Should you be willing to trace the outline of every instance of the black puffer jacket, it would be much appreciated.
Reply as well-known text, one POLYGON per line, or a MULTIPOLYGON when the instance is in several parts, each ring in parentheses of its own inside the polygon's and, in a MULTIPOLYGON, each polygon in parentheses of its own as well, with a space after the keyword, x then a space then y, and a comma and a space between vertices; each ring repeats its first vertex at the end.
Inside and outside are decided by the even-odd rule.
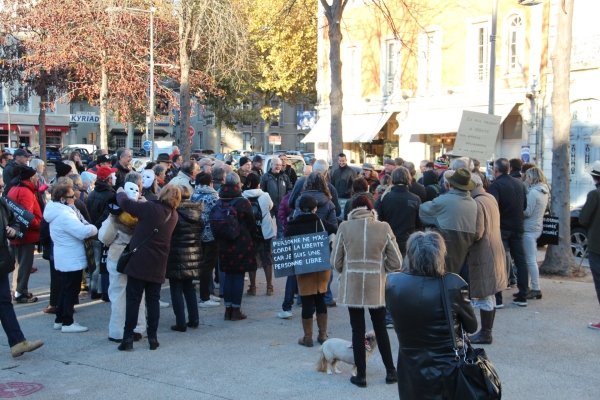
POLYGON ((112 167, 118 169, 115 173, 116 177, 116 182, 115 187, 114 185, 115 190, 120 187, 124 187, 126 175, 130 172, 135 171, 134 169, 129 169, 125 167, 124 167, 117 161, 112 167))
POLYGON ((524 211, 527 206, 527 197, 525 187, 520 180, 512 177, 507 174, 502 174, 497 177, 489 188, 488 193, 494 196, 498 203, 500 212, 500 229, 520 233, 524 232, 524 211))
POLYGON ((418 196, 409 192, 407 186, 403 185, 394 185, 389 192, 383 195, 376 201, 375 206, 378 215, 378 219, 388 223, 394 233, 399 248, 402 254, 406 255, 406 243, 410 235, 420 227, 419 212, 421 201, 418 196))
POLYGON ((423 182, 422 184, 425 188, 427 195, 426 201, 431 201, 439 196, 440 190, 438 183, 438 174, 434 171, 430 170, 423 173, 423 182))
POLYGON ((177 210, 179 218, 172 235, 170 249, 167 264, 166 279, 190 280, 199 278, 199 267, 202 259, 201 240, 201 236, 204 226, 202 219, 203 206, 202 203, 193 203, 187 200, 181 202, 177 210))
POLYGON ((346 165, 345 167, 339 167, 335 169, 332 175, 332 182, 337 191, 340 198, 351 198, 352 185, 354 180, 357 176, 357 172, 349 166, 346 165))
POLYGON ((427 201, 427 193, 425 187, 421 184, 416 181, 417 180, 411 180, 411 185, 409 189, 410 192, 416 195, 420 198, 422 204, 423 203, 427 201))
POLYGON ((86 200, 85 205, 89 213, 91 219, 91 223, 95 225, 100 230, 102 223, 109 217, 108 204, 115 201, 116 194, 113 188, 107 183, 101 180, 97 180, 93 191, 88 196, 86 200))
MULTIPOLYGON (((450 383, 455 381, 457 372, 453 342, 449 326, 444 310, 440 285, 441 278, 404 273, 394 273, 388 275, 385 293, 386 302, 400 345, 397 369, 400 399, 423 400, 455 399, 444 395, 444 375, 448 373, 450 383)), ((477 320, 468 296, 468 286, 464 280, 457 275, 449 273, 445 278, 452 312, 454 329, 458 329, 460 324, 468 334, 477 330, 477 320)), ((458 346, 462 349, 462 338, 457 336, 458 346)))

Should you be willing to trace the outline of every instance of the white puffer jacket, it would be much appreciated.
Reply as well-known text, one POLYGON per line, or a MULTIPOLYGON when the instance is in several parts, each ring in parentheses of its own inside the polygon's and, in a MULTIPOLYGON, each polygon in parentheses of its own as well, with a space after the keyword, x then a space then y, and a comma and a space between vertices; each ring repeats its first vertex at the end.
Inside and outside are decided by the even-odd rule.
POLYGON ((73 209, 67 205, 52 201, 46 205, 43 215, 44 219, 49 223, 50 233, 53 243, 55 267, 58 271, 67 272, 79 271, 87 267, 87 261, 83 240, 97 234, 97 228, 90 224, 86 225, 81 222, 73 209))
POLYGON ((254 197, 258 197, 258 202, 260 206, 262 214, 261 226, 264 239, 270 239, 276 236, 277 230, 276 219, 272 217, 270 211, 273 207, 273 203, 271 198, 269 194, 264 192, 262 189, 248 189, 250 190, 245 190, 242 194, 244 198, 249 199, 254 197))
POLYGON ((545 184, 541 183, 534 186, 529 187, 529 191, 527 195, 527 206, 524 212, 524 230, 525 232, 537 234, 538 238, 542 232, 543 217, 547 207, 549 196, 549 187, 545 184))

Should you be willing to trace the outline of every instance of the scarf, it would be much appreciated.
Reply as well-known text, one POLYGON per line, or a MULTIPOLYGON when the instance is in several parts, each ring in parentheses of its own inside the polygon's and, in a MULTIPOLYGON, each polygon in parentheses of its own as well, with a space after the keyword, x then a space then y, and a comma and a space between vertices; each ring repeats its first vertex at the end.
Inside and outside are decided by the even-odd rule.
POLYGON ((89 225, 89 223, 83 216, 80 211, 76 208, 74 204, 67 204, 75 213, 80 221, 81 222, 85 225, 89 225))

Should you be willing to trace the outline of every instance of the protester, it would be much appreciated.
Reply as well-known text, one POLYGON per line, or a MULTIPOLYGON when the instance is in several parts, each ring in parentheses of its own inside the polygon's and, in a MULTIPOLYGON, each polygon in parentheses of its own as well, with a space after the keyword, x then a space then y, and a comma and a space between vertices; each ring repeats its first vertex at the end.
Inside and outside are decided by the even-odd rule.
POLYGON ((374 193, 373 197, 375 201, 379 200, 383 194, 390 191, 392 183, 392 179, 391 175, 384 175, 381 181, 381 183, 377 188, 374 193))
MULTIPOLYGON (((316 213, 321 219, 327 221, 337 228, 338 224, 335 211, 335 207, 331 200, 331 195, 328 187, 323 175, 317 172, 313 172, 305 181, 303 195, 310 195, 317 200, 318 207, 316 213)), ((298 199, 295 209, 295 216, 299 215, 301 212, 298 199)))
MULTIPOLYGON (((219 196, 213 187, 213 183, 211 175, 206 173, 199 173, 195 179, 195 190, 191 197, 191 203, 199 203, 203 205, 202 219, 203 229, 201 235, 201 258, 199 274, 200 290, 200 298, 199 307, 204 308, 220 306, 220 298, 210 293, 210 285, 213 271, 217 268, 218 262, 219 243, 213 236, 209 222, 210 213, 214 207, 219 201, 219 196)), ((223 171, 221 168, 217 170, 223 171)))
POLYGON ((179 172, 169 183, 178 186, 182 185, 187 187, 192 193, 194 190, 192 183, 199 171, 199 164, 195 161, 189 161, 185 161, 181 166, 179 172))
POLYGON ((473 309, 468 298, 468 285, 460 276, 444 271, 446 245, 444 239, 438 232, 415 232, 409 239, 407 245, 407 257, 401 274, 389 274, 385 295, 386 304, 393 320, 394 328, 398 337, 399 347, 397 370, 399 395, 401 399, 418 400, 452 398, 445 395, 445 382, 455 382, 458 374, 456 352, 462 350, 462 340, 457 340, 459 348, 455 350, 450 328, 460 332, 461 328, 469 334, 477 330, 477 320, 473 309), (440 278, 445 275, 445 284, 449 298, 449 306, 454 320, 452 327, 448 327, 446 314, 441 298, 445 294, 441 291, 440 278))
POLYGON ((355 172, 347 163, 347 159, 345 153, 340 153, 338 156, 338 168, 333 171, 332 178, 332 183, 341 198, 351 198, 352 183, 357 176, 356 170, 355 172))
POLYGON ((292 186, 294 186, 298 179, 296 172, 293 167, 292 165, 288 164, 288 160, 287 155, 284 153, 278 156, 282 163, 282 168, 281 172, 287 175, 292 186))
POLYGON ((172 151, 169 156, 172 160, 173 159, 175 155, 180 155, 179 149, 178 146, 174 146, 176 145, 172 146, 172 151))
POLYGON ((483 185, 483 188, 486 192, 491 184, 491 183, 485 172, 480 171, 480 161, 477 159, 472 159, 473 165, 472 173, 475 174, 479 175, 482 181, 483 185))
POLYGON ((228 169, 232 167, 228 166, 230 165, 224 164, 223 165, 214 167, 212 173, 212 178, 213 186, 214 190, 218 192, 219 189, 222 184, 224 184, 228 169))
POLYGON ((537 239, 541 236, 543 228, 543 220, 548 204, 550 191, 544 174, 541 169, 534 167, 527 170, 525 175, 525 179, 529 187, 527 195, 527 206, 523 213, 524 217, 523 249, 531 282, 531 290, 527 292, 527 299, 542 299, 542 293, 539 284, 539 269, 537 261, 537 239))
POLYGON ((400 250, 402 254, 406 254, 406 242, 411 234, 420 227, 419 217, 419 208, 421 204, 419 197, 409 192, 408 187, 410 186, 411 178, 409 171, 403 167, 398 167, 392 173, 392 183, 393 185, 389 191, 378 199, 374 207, 377 212, 378 219, 388 223, 393 231, 400 250))
POLYGON ((116 178, 116 182, 113 189, 121 188, 124 186, 125 180, 126 175, 133 170, 131 166, 132 154, 131 150, 122 147, 117 150, 117 162, 112 166, 118 170, 115 172, 116 178))
POLYGON ((143 187, 142 194, 146 200, 158 200, 157 191, 158 193, 158 187, 155 172, 151 169, 146 169, 142 171, 143 184, 142 187, 143 187))
POLYGON ((3 176, 4 169, 9 161, 13 160, 13 156, 11 153, 7 152, 4 152, 0 154, 0 177, 3 176))
POLYGON ((237 173, 240 179, 240 181, 242 185, 244 184, 247 177, 251 172, 252 164, 250 158, 244 156, 240 158, 237 173))
POLYGON ((118 205, 125 211, 138 219, 130 244, 131 251, 141 246, 139 250, 132 253, 124 271, 127 276, 126 295, 127 299, 125 324, 122 344, 119 345, 119 350, 133 350, 133 334, 137 323, 142 297, 145 293, 147 316, 147 331, 150 350, 158 349, 157 331, 160 314, 160 294, 161 286, 164 282, 171 237, 178 219, 176 208, 181 200, 181 193, 177 186, 167 185, 161 190, 158 201, 137 202, 128 198, 124 190, 119 190, 117 196, 118 205))
POLYGON ((20 166, 15 170, 18 174, 9 192, 7 197, 32 214, 33 218, 23 238, 19 239, 15 238, 10 241, 12 249, 12 254, 17 265, 13 277, 13 284, 14 298, 17 303, 32 303, 37 302, 38 298, 32 295, 28 289, 29 278, 32 271, 33 266, 35 246, 39 240, 39 229, 42 216, 41 206, 37 194, 39 177, 34 169, 27 166, 20 166))
POLYGON ((352 344, 357 374, 349 380, 354 384, 361 387, 366 387, 366 364, 364 347, 365 333, 365 309, 369 310, 373 327, 377 340, 377 345, 386 369, 386 383, 391 384, 397 382, 396 373, 386 326, 385 289, 387 272, 399 271, 402 263, 402 256, 398 248, 393 231, 387 223, 378 221, 371 201, 364 195, 359 195, 352 202, 352 210, 347 221, 341 225, 334 240, 331 261, 333 268, 341 274, 338 303, 348 307, 352 332, 352 344))
MULTIPOLYGON (((271 216, 277 223, 277 213, 282 200, 285 195, 292 192, 292 185, 288 176, 282 172, 282 161, 278 158, 271 158, 271 169, 260 178, 260 186, 264 192, 268 193, 273 203, 273 207, 271 210, 271 216)), ((278 225, 276 230, 279 232, 278 237, 283 237, 283 227, 278 225)))
POLYGON ((43 174, 44 174, 45 164, 43 160, 35 158, 35 159, 31 160, 30 163, 30 167, 36 170, 37 175, 38 173, 39 181, 39 186, 45 185, 46 181, 43 174))
POLYGON ((256 222, 250 202, 242 196, 239 175, 235 173, 228 173, 225 183, 220 189, 221 204, 233 207, 237 214, 237 219, 239 226, 239 234, 235 240, 219 239, 219 262, 221 270, 225 272, 225 280, 221 283, 224 287, 224 299, 226 308, 224 319, 234 321, 246 319, 247 315, 241 312, 241 305, 244 286, 244 276, 246 272, 256 271, 256 263, 253 238, 250 232, 256 230, 256 222))
POLYGON ((523 163, 521 159, 517 158, 513 158, 509 160, 510 171, 509 175, 520 180, 522 179, 521 171, 523 163))
POLYGON ((78 301, 82 275, 81 271, 87 267, 86 252, 83 241, 97 234, 97 228, 87 222, 74 206, 75 196, 73 189, 65 185, 58 185, 53 189, 52 200, 46 207, 44 211, 44 219, 50 224, 50 233, 53 243, 53 254, 55 262, 55 267, 61 274, 61 287, 56 308, 56 318, 54 322, 54 329, 60 329, 64 333, 75 333, 84 332, 89 329, 73 321, 73 312, 74 306, 78 301))
POLYGON ((379 180, 382 181, 383 177, 386 175, 392 176, 391 175, 393 171, 397 167, 395 161, 391 159, 386 159, 384 162, 384 169, 379 175, 379 180))
POLYGON ((113 163, 110 162, 110 158, 108 155, 108 151, 105 149, 98 149, 93 153, 94 159, 94 160, 90 162, 87 166, 87 170, 91 170, 93 172, 97 171, 96 170, 97 166, 104 165, 109 166, 113 163))
POLYGON ((50 273, 50 287, 49 304, 42 312, 46 314, 56 314, 56 308, 61 287, 61 276, 60 272, 56 270, 54 261, 53 250, 53 243, 50 234, 50 230, 48 222, 43 217, 40 223, 40 237, 39 235, 40 244, 43 248, 42 253, 42 258, 49 261, 50 273))
POLYGON ((172 154, 170 157, 172 161, 172 163, 170 167, 172 178, 176 177, 179 173, 184 162, 183 157, 179 154, 172 154))
POLYGON ((73 162, 75 165, 77 173, 80 174, 85 171, 85 167, 81 159, 81 153, 78 151, 74 151, 72 152, 71 152, 68 158, 68 160, 73 162))
MULTIPOLYGON (((580 212, 579 219, 580 224, 588 229, 588 258, 590 267, 598 300, 600 304, 600 159, 593 163, 590 173, 596 189, 589 192, 587 196, 586 202, 580 212)), ((588 323, 588 327, 592 329, 600 329, 600 321, 588 323)))
POLYGON ((264 159, 259 155, 255 155, 252 160, 252 167, 251 172, 256 174, 259 178, 259 181, 263 173, 263 169, 264 159))
POLYGON ((436 172, 432 170, 426 170, 423 175, 422 179, 423 179, 422 183, 426 190, 427 198, 425 202, 434 200, 435 198, 439 196, 440 192, 440 188, 438 184, 438 176, 436 172))
MULTIPOLYGON (((302 299, 302 324, 304 333, 303 337, 298 340, 298 344, 308 347, 313 347, 313 314, 316 310, 318 333, 317 341, 321 344, 327 340, 327 308, 324 296, 327 290, 331 275, 331 269, 323 271, 296 275, 300 295, 302 299)), ((305 192, 298 201, 298 215, 288 223, 288 229, 284 235, 288 237, 326 231, 328 235, 336 233, 337 225, 330 224, 327 220, 320 218, 317 212, 319 202, 309 193, 305 192)), ((320 176, 317 172, 312 174, 320 176)))
POLYGON ((191 193, 186 186, 180 186, 181 196, 181 201, 177 207, 178 219, 171 238, 171 242, 167 264, 166 277, 169 281, 173 309, 176 319, 176 324, 170 327, 174 331, 185 332, 188 327, 196 329, 199 325, 199 316, 196 293, 192 281, 199 278, 199 263, 202 259, 201 242, 201 235, 205 226, 202 222, 203 206, 200 202, 192 203, 190 199, 191 193), (184 298, 188 312, 188 319, 186 324, 184 298))
POLYGON ((369 187, 368 182, 365 178, 359 177, 354 180, 352 187, 352 195, 350 200, 346 201, 344 208, 344 220, 348 220, 348 216, 353 209, 352 203, 354 199, 361 195, 365 195, 371 202, 372 205, 375 201, 372 194, 368 191, 369 187))
POLYGON ((471 180, 471 173, 466 168, 460 168, 452 174, 448 173, 444 176, 447 193, 420 206, 419 216, 423 226, 431 226, 437 229, 445 240, 447 249, 445 267, 446 271, 459 274, 464 266, 469 248, 471 247, 475 240, 477 205, 468 192, 476 187, 471 180))
POLYGON ((408 170, 411 176, 411 180, 409 188, 410 193, 417 195, 420 199, 422 204, 427 201, 427 192, 424 186, 416 180, 416 172, 414 164, 411 162, 404 162, 403 166, 408 170))
MULTIPOLYGON (((298 199, 304 190, 304 183, 306 182, 307 176, 301 177, 294 186, 293 190, 288 202, 289 207, 294 208, 298 199)), ((331 183, 327 182, 328 189, 332 197, 331 200, 335 207, 336 211, 336 216, 340 216, 342 211, 339 202, 338 197, 338 193, 334 186, 331 183)), ((316 160, 313 166, 313 172, 317 172, 321 174, 325 179, 327 181, 326 177, 329 169, 329 164, 324 160, 316 160)))
MULTIPOLYGON (((507 260, 507 268, 512 270, 511 255, 514 260, 517 271, 517 285, 519 290, 518 295, 512 302, 522 307, 527 306, 528 271, 523 244, 524 220, 524 211, 527 207, 527 198, 525 188, 519 180, 508 175, 509 169, 509 161, 504 158, 498 158, 494 164, 494 172, 495 180, 487 191, 496 198, 499 206, 502 238, 507 260)), ((496 295, 497 308, 503 308, 502 293, 500 290, 496 295)), ((508 271, 509 283, 512 275, 512 271, 508 271)))
MULTIPOLYGON (((198 161, 198 164, 199 168, 198 172, 204 172, 209 174, 213 174, 212 173, 214 162, 211 158, 203 158, 198 161)), ((192 160, 195 161, 195 160, 196 159, 192 160)))
MULTIPOLYGON (((159 153, 156 160, 158 165, 162 165, 165 169, 165 174, 164 178, 162 178, 164 182, 161 187, 169 183, 172 178, 177 175, 178 171, 174 172, 172 168, 172 161, 167 153, 159 153)), ((155 169, 155 173, 159 176, 159 175, 155 169)))
POLYGON ((27 164, 31 155, 27 151, 20 149, 16 149, 13 154, 13 159, 9 160, 6 164, 3 171, 3 180, 5 184, 3 195, 5 197, 7 197, 9 192, 13 185, 18 183, 19 167, 27 167, 27 164), (15 180, 13 183, 13 179, 15 180))
POLYGON ((309 175, 313 172, 313 166, 308 164, 304 166, 303 171, 303 176, 305 177, 309 175))
POLYGON ((287 193, 281 201, 277 215, 278 220, 279 224, 283 227, 284 233, 287 229, 288 219, 293 215, 294 209, 289 207, 288 203, 291 193, 287 193))
MULTIPOLYGON (((10 286, 8 276, 13 268, 4 269, 7 265, 3 265, 2 273, 0 275, 0 319, 11 349, 11 353, 13 358, 19 357, 26 352, 31 352, 43 346, 44 342, 38 340, 31 342, 25 339, 24 335, 21 329, 13 307, 10 291, 10 286)), ((8 240, 14 238, 20 231, 20 226, 10 206, 6 203, 5 199, 0 199, 0 257, 5 260, 11 258, 10 250, 7 244, 8 240)), ((4 188, 4 183, 0 175, 0 194, 4 188)))
POLYGON ((374 169, 373 165, 369 163, 363 163, 361 172, 360 176, 365 179, 368 185, 368 192, 372 194, 376 189, 378 185, 379 187, 380 182, 374 169))
POLYGON ((471 298, 477 299, 480 306, 481 330, 476 334, 469 337, 473 344, 491 344, 493 339, 492 334, 495 316, 495 293, 507 287, 507 281, 505 252, 502 243, 500 227, 500 217, 498 205, 494 197, 484 191, 482 180, 478 174, 473 173, 470 180, 477 186, 469 192, 477 206, 477 212, 475 238, 475 242, 468 251, 468 268, 469 290, 471 298))

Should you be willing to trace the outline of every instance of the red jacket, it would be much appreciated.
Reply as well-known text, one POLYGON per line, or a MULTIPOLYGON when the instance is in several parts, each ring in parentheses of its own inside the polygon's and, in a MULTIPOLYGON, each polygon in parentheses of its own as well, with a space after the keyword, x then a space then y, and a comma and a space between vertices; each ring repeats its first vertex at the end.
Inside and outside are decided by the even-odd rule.
POLYGON ((7 197, 11 199, 33 214, 34 218, 31 222, 23 240, 11 240, 11 244, 29 244, 36 243, 39 241, 40 225, 42 217, 42 212, 36 193, 37 188, 29 181, 20 181, 18 185, 12 187, 8 193, 7 197))

